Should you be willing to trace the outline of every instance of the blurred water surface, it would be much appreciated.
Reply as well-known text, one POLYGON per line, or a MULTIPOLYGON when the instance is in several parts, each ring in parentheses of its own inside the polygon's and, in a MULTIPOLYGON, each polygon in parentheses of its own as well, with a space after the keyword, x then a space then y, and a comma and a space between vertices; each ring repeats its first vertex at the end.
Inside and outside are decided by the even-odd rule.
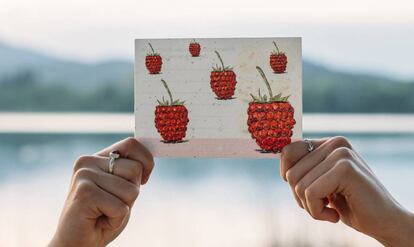
MULTIPOLYGON (((111 246, 135 246, 140 244, 146 246, 379 246, 376 242, 341 225, 313 221, 307 214, 297 207, 287 185, 280 179, 278 160, 249 159, 156 159, 156 166, 149 184, 143 187, 128 227, 111 246)), ((121 134, 0 134, 0 208, 4 215, 0 223, 0 243, 4 246, 44 246, 53 233, 69 184, 73 162, 79 155, 92 153, 128 136, 121 134)), ((414 168, 413 164, 414 152, 414 135, 368 134, 359 134, 347 136, 390 191, 402 204, 414 211, 414 200, 412 196, 414 168)), ((304 135, 313 139, 324 135, 304 135)))

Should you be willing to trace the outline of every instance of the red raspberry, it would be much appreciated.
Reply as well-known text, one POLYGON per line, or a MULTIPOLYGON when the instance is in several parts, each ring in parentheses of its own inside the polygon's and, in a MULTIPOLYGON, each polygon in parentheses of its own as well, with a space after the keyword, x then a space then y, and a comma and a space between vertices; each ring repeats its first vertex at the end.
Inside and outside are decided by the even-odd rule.
POLYGON ((168 87, 167 83, 162 79, 161 80, 163 84, 166 89, 170 99, 170 101, 162 99, 156 107, 155 112, 155 126, 157 130, 160 134, 164 142, 171 143, 181 142, 186 135, 187 125, 189 121, 188 115, 188 111, 184 104, 184 101, 177 100, 173 100, 171 92, 168 87))
POLYGON ((186 135, 187 125, 189 121, 188 116, 188 112, 187 108, 183 105, 175 105, 165 106, 157 105, 155 112, 155 126, 158 131, 165 142, 181 142, 186 135))
POLYGON ((148 53, 145 59, 145 63, 148 70, 150 74, 156 74, 160 73, 162 64, 162 58, 159 54, 155 52, 151 44, 149 42, 149 45, 151 49, 151 53, 148 53))
POLYGON ((260 148, 265 152, 272 152, 277 153, 281 151, 283 147, 291 142, 292 130, 296 122, 294 118, 294 109, 291 104, 287 101, 288 97, 282 97, 281 94, 273 96, 270 85, 264 73, 260 67, 256 67, 265 82, 269 92, 269 97, 260 94, 257 96, 252 95, 253 101, 249 103, 249 106, 247 111, 248 117, 247 123, 249 132, 260 148))
POLYGON ((285 54, 285 53, 279 51, 279 49, 275 42, 272 43, 276 46, 276 51, 273 51, 270 56, 270 65, 274 72, 275 73, 283 73, 286 71, 287 63, 287 57, 285 54))
POLYGON ((221 63, 222 67, 213 67, 213 71, 211 72, 210 79, 210 84, 213 91, 216 95, 218 99, 223 100, 230 99, 233 97, 235 90, 237 82, 236 79, 236 75, 233 70, 233 69, 229 67, 225 67, 222 59, 220 55, 217 51, 215 51, 221 63))
POLYGON ((189 51, 193 58, 194 57, 198 57, 200 54, 201 47, 200 44, 194 41, 189 44, 189 51))

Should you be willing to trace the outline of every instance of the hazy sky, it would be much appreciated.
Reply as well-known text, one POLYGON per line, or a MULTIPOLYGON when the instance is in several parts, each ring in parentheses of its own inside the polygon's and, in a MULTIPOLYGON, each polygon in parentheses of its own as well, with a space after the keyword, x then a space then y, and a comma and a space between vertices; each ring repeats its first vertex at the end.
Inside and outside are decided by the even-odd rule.
POLYGON ((195 1, 179 0, 126 1, 82 0, 59 1, 55 0, 0 0, 0 40, 62 57, 84 61, 98 61, 111 58, 133 58, 133 38, 153 37, 190 37, 303 36, 303 51, 305 57, 329 66, 350 70, 377 73, 404 78, 414 78, 414 9, 413 0, 395 0, 391 1, 369 0, 326 1, 320 0, 306 1, 222 0, 195 1))

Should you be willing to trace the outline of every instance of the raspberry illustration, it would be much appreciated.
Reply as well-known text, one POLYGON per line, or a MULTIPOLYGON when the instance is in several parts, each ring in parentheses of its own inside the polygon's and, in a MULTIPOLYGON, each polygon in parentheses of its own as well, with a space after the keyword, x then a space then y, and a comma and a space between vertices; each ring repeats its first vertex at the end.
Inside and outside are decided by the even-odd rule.
POLYGON ((223 61, 219 53, 216 50, 215 52, 221 62, 222 68, 217 65, 213 69, 210 76, 210 84, 213 91, 216 95, 218 100, 225 100, 230 99, 233 97, 237 81, 236 80, 236 75, 231 67, 225 67, 223 61))
POLYGON ((186 135, 187 125, 189 121, 188 116, 188 111, 184 104, 184 101, 177 100, 173 100, 171 92, 165 80, 161 79, 163 85, 167 91, 170 100, 165 100, 163 96, 162 101, 157 100, 159 105, 156 106, 155 113, 155 126, 157 130, 160 134, 164 142, 169 143, 174 143, 181 142, 186 135))
POLYGON ((146 66, 149 72, 149 74, 156 74, 160 73, 162 64, 162 58, 159 53, 156 53, 150 43, 148 43, 151 49, 151 52, 147 54, 145 61, 146 66))
POLYGON ((289 96, 283 96, 280 94, 274 96, 269 83, 262 69, 257 66, 256 68, 266 84, 269 96, 261 94, 259 89, 257 97, 251 93, 252 100, 249 104, 248 111, 248 122, 247 120, 248 130, 251 135, 263 152, 272 152, 277 153, 281 151, 283 147, 291 142, 292 130, 296 122, 294 118, 294 109, 288 101, 289 96))
POLYGON ((273 51, 270 56, 270 65, 274 72, 275 73, 283 73, 286 71, 287 61, 287 57, 284 52, 280 52, 278 47, 276 43, 274 42, 272 43, 276 46, 276 51, 273 51))
POLYGON ((194 40, 192 40, 194 41, 189 44, 189 51, 193 58, 194 57, 199 57, 201 48, 200 44, 194 40))

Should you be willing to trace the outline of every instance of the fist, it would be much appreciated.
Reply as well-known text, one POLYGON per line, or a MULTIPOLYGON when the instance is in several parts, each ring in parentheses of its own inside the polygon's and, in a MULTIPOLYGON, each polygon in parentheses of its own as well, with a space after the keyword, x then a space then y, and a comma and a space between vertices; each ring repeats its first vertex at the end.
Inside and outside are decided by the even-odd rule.
POLYGON ((353 228, 375 238, 387 246, 414 246, 405 244, 411 240, 406 236, 411 236, 414 225, 413 215, 401 207, 381 183, 374 173, 345 137, 334 137, 311 141, 314 146, 314 151, 308 151, 308 146, 306 142, 302 141, 295 142, 285 147, 282 152, 280 172, 282 177, 289 183, 293 194, 299 206, 308 212, 314 219, 333 222, 341 221, 353 228))
POLYGON ((154 165, 153 157, 149 151, 134 138, 128 138, 92 155, 82 156, 75 162, 69 194, 67 198, 62 212, 57 230, 53 239, 49 246, 68 246, 87 247, 94 246, 98 247, 107 245, 120 234, 125 227, 128 221, 132 207, 139 194, 140 189, 140 185, 145 184, 148 180, 154 165), (109 153, 115 150, 120 153, 120 158, 115 160, 112 173, 109 172, 109 153))

